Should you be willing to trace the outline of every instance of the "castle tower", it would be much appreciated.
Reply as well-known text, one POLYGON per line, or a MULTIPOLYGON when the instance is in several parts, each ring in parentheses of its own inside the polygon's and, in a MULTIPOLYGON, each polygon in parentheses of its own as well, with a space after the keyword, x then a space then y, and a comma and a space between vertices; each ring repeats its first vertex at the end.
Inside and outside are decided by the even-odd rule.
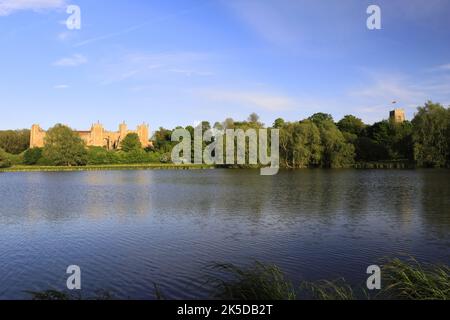
POLYGON ((120 140, 121 140, 126 137, 126 136, 128 132, 127 126, 125 122, 124 122, 120 124, 119 127, 120 140))
POLYGON ((44 147, 44 141, 45 133, 40 127, 38 124, 33 124, 30 131, 30 148, 34 148, 38 147, 40 148, 44 147))
POLYGON ((103 126, 99 123, 97 123, 92 125, 90 135, 90 145, 98 147, 100 147, 104 146, 104 131, 103 126))
POLYGON ((139 137, 142 147, 145 148, 149 146, 151 146, 151 144, 149 141, 149 125, 144 123, 143 124, 138 126, 137 129, 137 133, 139 137))
POLYGON ((402 123, 406 121, 406 118, 404 109, 396 109, 390 112, 390 121, 394 122, 395 123, 402 123))

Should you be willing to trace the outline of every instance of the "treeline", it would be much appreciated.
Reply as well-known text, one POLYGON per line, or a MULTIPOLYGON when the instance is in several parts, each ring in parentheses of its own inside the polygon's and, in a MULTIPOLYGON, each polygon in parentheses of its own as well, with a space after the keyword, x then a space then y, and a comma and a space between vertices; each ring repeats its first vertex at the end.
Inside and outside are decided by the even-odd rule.
MULTIPOLYGON (((275 128, 280 130, 280 166, 287 168, 309 168, 313 167, 336 168, 357 166, 362 163, 379 162, 399 162, 412 164, 421 167, 450 167, 450 108, 445 108, 441 104, 430 102, 419 108, 413 120, 399 123, 389 120, 385 120, 369 125, 357 117, 349 115, 336 122, 329 114, 317 113, 306 119, 292 122, 279 118, 267 129, 275 128)), ((7 167, 15 164, 73 166, 113 164, 162 163, 171 162, 171 151, 176 143, 171 141, 172 130, 159 128, 152 137, 153 147, 143 150, 137 134, 130 134, 122 141, 120 150, 109 150, 99 147, 87 147, 79 136, 69 128, 59 124, 47 131, 44 148, 28 149, 29 141, 29 130, 11 131, 0 132, 0 167, 7 167)), ((234 129, 259 129, 266 128, 254 112, 246 121, 235 121, 230 118, 212 125, 206 121, 201 123, 203 131, 213 128, 217 130, 234 129)), ((194 127, 189 126, 185 128, 193 135, 194 127)))

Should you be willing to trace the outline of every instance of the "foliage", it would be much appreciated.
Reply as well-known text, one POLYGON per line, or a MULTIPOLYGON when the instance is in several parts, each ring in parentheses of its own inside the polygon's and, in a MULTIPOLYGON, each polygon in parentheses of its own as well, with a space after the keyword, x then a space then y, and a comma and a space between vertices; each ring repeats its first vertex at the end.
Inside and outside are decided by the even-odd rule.
POLYGON ((126 135, 126 136, 121 142, 120 147, 121 145, 121 150, 125 152, 129 152, 138 150, 142 149, 142 145, 139 138, 138 134, 134 133, 130 133, 126 135))
MULTIPOLYGON (((286 122, 282 117, 275 120, 272 127, 280 130, 280 163, 283 168, 302 168, 315 167, 336 168, 352 166, 356 162, 356 167, 371 167, 364 164, 381 163, 383 167, 390 167, 388 163, 405 166, 415 165, 430 167, 439 167, 450 166, 450 109, 429 101, 419 109, 412 122, 407 121, 400 123, 388 120, 379 121, 371 125, 364 124, 362 120, 352 115, 347 115, 335 124, 331 115, 319 112, 304 120, 296 122, 286 122)), ((138 135, 130 133, 122 142, 120 151, 109 151, 102 148, 90 148, 87 152, 81 139, 67 127, 57 125, 47 134, 46 145, 42 152, 33 149, 16 155, 3 151, 4 164, 71 165, 83 165, 87 163, 96 165, 109 164, 166 163, 171 162, 171 151, 178 142, 171 142, 172 131, 161 127, 153 134, 153 146, 142 150, 138 135)), ((0 132, 0 145, 6 145, 10 151, 18 152, 28 146, 29 130, 0 132)), ((238 121, 228 118, 221 122, 215 122, 213 128, 218 130, 233 129, 241 129, 245 131, 249 129, 263 129, 264 127, 256 113, 252 113, 246 121, 238 121)), ((201 122, 203 133, 212 127, 208 121, 201 122)), ((193 138, 194 126, 185 127, 193 138)), ((192 141, 191 159, 194 154, 194 141, 192 141)), ((247 160, 249 151, 248 144, 245 151, 247 160)), ((206 147, 206 142, 202 141, 202 147, 206 147)), ((227 146, 225 137, 223 146, 227 146)))
POLYGON ((321 166, 328 168, 334 168, 347 167, 353 164, 354 160, 354 146, 346 141, 342 133, 335 124, 331 121, 327 119, 318 123, 320 132, 321 142, 322 148, 323 148, 321 160, 321 166))
POLYGON ((221 299, 230 300, 295 300, 296 296, 295 291, 291 282, 285 279, 283 272, 276 265, 266 265, 256 261, 253 266, 247 269, 240 268, 232 264, 215 264, 212 268, 231 277, 225 280, 221 277, 214 278, 211 282, 216 289, 215 296, 221 299))
POLYGON ((416 300, 450 300, 450 269, 448 266, 432 265, 427 264, 423 265, 418 262, 414 259, 410 257, 409 261, 403 261, 399 259, 389 259, 382 269, 384 282, 384 287, 381 294, 385 298, 416 300))
POLYGON ((72 166, 85 165, 87 162, 87 152, 84 141, 73 131, 69 127, 59 124, 58 124, 47 131, 44 143, 43 155, 52 165, 61 166, 72 166))
POLYGON ((413 131, 414 153, 415 159, 420 166, 441 167, 450 164, 450 108, 446 109, 441 105, 428 101, 424 106, 418 108, 418 112, 413 120, 413 131))
POLYGON ((329 121, 330 122, 334 122, 332 115, 320 112, 318 113, 316 113, 310 117, 309 116, 309 120, 313 121, 316 125, 320 125, 323 122, 329 121))
MULTIPOLYGON (((302 281, 295 285, 289 280, 278 266, 271 264, 265 264, 257 261, 246 267, 241 267, 227 263, 214 263, 208 267, 208 284, 212 289, 210 295, 213 299, 238 300, 292 300, 299 299, 332 300, 377 299, 432 300, 450 300, 450 267, 443 265, 421 264, 412 258, 401 260, 397 258, 386 258, 381 266, 382 282, 382 288, 374 294, 366 290, 366 285, 350 285, 342 278, 336 280, 302 281)), ((109 300, 114 298, 113 292, 105 291, 97 291, 95 296, 86 298, 69 293, 53 290, 49 290, 41 292, 28 291, 34 300, 109 300)), ((159 287, 154 283, 156 300, 163 299, 164 295, 159 287)))
MULTIPOLYGON (((171 141, 172 130, 169 130, 162 127, 160 127, 154 134, 153 138, 154 146, 154 150, 160 153, 170 153, 172 149, 175 144, 171 141)), ((192 132, 193 132, 193 128, 191 127, 192 128, 192 132)))
POLYGON ((24 154, 24 164, 31 165, 39 164, 37 163, 42 159, 43 149, 44 148, 32 148, 27 150, 26 150, 24 154))
POLYGON ((363 131, 366 127, 362 120, 352 115, 347 115, 337 123, 337 125, 340 131, 344 133, 345 132, 353 134, 357 136, 360 136, 363 132, 363 131))
POLYGON ((305 120, 301 122, 291 123, 284 123, 280 130, 280 157, 283 165, 288 168, 304 168, 308 167, 319 166, 322 154, 322 150, 320 132, 316 125, 310 120, 305 120))
POLYGON ((6 152, 12 154, 19 154, 28 149, 30 142, 30 130, 17 130, 15 131, 11 130, 6 131, 0 131, 0 147, 6 152))
POLYGON ((7 154, 4 150, 0 149, 0 168, 6 168, 11 167, 12 164, 10 160, 7 155, 7 154))
POLYGON ((284 126, 285 122, 285 120, 281 118, 277 118, 274 122, 273 124, 273 128, 278 129, 282 128, 284 126))

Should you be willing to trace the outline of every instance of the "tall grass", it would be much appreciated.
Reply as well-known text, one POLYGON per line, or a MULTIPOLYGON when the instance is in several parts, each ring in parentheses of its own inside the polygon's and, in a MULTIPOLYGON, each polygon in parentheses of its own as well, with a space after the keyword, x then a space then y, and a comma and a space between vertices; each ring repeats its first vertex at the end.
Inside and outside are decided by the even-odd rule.
MULTIPOLYGON (((394 259, 385 259, 381 267, 382 290, 370 292, 363 286, 351 286, 343 279, 333 280, 324 280, 312 282, 303 281, 295 286, 284 274, 280 268, 275 265, 256 262, 250 266, 242 268, 232 264, 216 263, 210 266, 217 275, 210 277, 208 283, 212 288, 211 299, 240 300, 294 300, 299 299, 332 300, 377 299, 424 300, 450 300, 450 267, 442 265, 421 264, 412 258, 406 260, 394 259)), ((41 293, 31 292, 33 300, 65 300, 82 299, 82 297, 71 295, 56 291, 49 290, 41 293)), ((86 299, 105 300, 113 299, 112 293, 100 291, 96 296, 86 299)), ((166 298, 155 283, 155 296, 158 301, 166 298)))
POLYGON ((384 298, 414 300, 450 300, 450 267, 443 265, 437 265, 421 264, 411 257, 406 262, 397 258, 388 261, 382 268, 383 289, 379 295, 384 298))
POLYGON ((274 265, 267 265, 257 262, 252 266, 247 268, 240 268, 231 264, 217 264, 215 268, 224 272, 222 279, 216 280, 218 293, 215 297, 227 299, 250 300, 291 300, 300 297, 308 299, 323 300, 385 299, 418 300, 430 299, 435 300, 450 300, 450 267, 442 265, 421 264, 412 258, 404 261, 397 258, 393 259, 386 259, 382 267, 382 290, 369 292, 364 286, 351 286, 343 279, 331 280, 323 280, 312 282, 302 281, 296 287, 288 280, 280 269, 274 265))
POLYGON ((212 267, 220 272, 227 278, 225 279, 219 277, 212 280, 216 292, 212 295, 216 298, 231 300, 296 300, 296 294, 292 283, 286 279, 282 271, 276 265, 266 265, 256 261, 250 268, 240 268, 232 264, 216 264, 212 267))

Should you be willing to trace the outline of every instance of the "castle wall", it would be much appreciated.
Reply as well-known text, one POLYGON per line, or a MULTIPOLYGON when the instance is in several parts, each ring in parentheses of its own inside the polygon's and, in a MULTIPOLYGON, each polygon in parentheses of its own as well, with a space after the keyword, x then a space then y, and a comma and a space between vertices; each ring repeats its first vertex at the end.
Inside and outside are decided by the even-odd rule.
MULTIPOLYGON (((136 131, 128 130, 126 124, 122 123, 119 127, 119 131, 115 132, 105 130, 101 124, 97 123, 92 126, 90 131, 75 131, 86 144, 88 146, 104 147, 110 150, 119 149, 121 141, 130 133, 137 133, 143 148, 152 146, 152 142, 149 141, 149 126, 145 124, 138 126, 136 131)), ((38 125, 33 125, 30 134, 30 148, 43 147, 45 142, 46 131, 42 130, 38 125)))

